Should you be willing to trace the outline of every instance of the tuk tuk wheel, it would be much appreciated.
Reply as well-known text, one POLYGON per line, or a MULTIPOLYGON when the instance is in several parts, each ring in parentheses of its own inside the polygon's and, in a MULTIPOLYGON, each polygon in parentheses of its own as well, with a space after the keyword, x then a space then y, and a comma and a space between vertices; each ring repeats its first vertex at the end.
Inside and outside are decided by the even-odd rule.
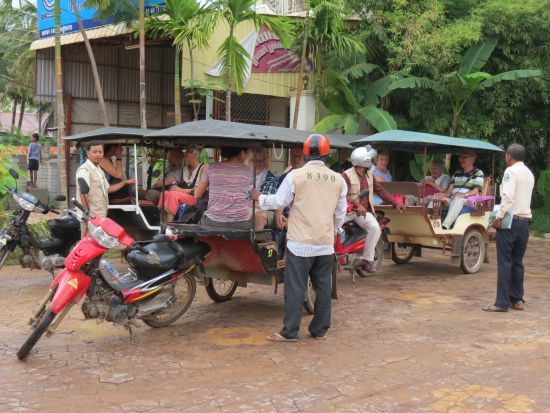
POLYGON ((307 313, 312 315, 313 313, 314 315, 314 307, 316 296, 315 289, 314 289, 310 278, 308 277, 307 293, 305 299, 303 306, 307 313))
POLYGON ((414 254, 414 248, 413 244, 391 242, 391 251, 392 261, 398 265, 402 265, 408 263, 412 258, 414 254))
POLYGON ((238 285, 237 281, 222 279, 209 278, 209 280, 205 288, 208 295, 214 302, 224 302, 230 300, 234 294, 236 290, 238 285))
POLYGON ((461 268, 464 273, 471 274, 478 272, 484 260, 486 249, 485 239, 479 229, 469 229, 464 236, 461 258, 461 268))

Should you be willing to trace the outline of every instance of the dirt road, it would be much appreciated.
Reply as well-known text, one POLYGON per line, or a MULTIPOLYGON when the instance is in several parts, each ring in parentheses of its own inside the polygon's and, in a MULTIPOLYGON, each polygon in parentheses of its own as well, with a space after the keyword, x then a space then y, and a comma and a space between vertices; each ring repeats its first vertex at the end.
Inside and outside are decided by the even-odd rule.
POLYGON ((17 267, 6 267, 0 271, 0 412, 216 412, 473 412, 550 412, 550 272, 548 265, 550 241, 536 239, 530 243, 526 259, 526 310, 503 313, 484 313, 479 308, 494 301, 496 278, 494 244, 490 249, 491 261, 476 275, 464 275, 437 252, 429 252, 405 266, 398 266, 386 260, 381 271, 372 277, 353 282, 346 273, 339 276, 339 301, 333 301, 333 323, 326 342, 307 338, 308 315, 304 317, 301 342, 278 344, 266 342, 265 335, 280 328, 283 306, 282 293, 275 297, 269 287, 253 286, 239 290, 232 301, 221 304, 211 303, 201 286, 188 314, 172 327, 157 330, 144 326, 136 330, 138 340, 130 344, 127 332, 121 328, 84 320, 77 307, 62 324, 55 336, 41 339, 26 363, 17 361, 15 353, 26 331, 25 322, 31 310, 47 289, 50 279, 46 273, 22 271, 17 267))

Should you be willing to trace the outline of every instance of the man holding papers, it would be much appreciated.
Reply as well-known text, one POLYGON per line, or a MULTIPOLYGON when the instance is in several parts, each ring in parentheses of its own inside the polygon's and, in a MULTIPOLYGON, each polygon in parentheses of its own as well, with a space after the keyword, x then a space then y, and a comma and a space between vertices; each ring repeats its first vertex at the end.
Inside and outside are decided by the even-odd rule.
POLYGON ((498 274, 496 303, 483 309, 484 311, 499 312, 506 312, 510 308, 517 310, 524 310, 524 291, 523 287, 524 269, 522 261, 527 246, 529 235, 529 227, 532 216, 530 206, 532 193, 534 185, 534 177, 532 173, 523 162, 526 151, 524 147, 518 144, 513 144, 508 147, 505 157, 507 168, 504 173, 503 179, 500 190, 501 196, 501 204, 492 225, 497 229, 496 239, 498 274), (507 213, 512 215, 511 227, 507 228, 503 224, 503 219, 507 213))

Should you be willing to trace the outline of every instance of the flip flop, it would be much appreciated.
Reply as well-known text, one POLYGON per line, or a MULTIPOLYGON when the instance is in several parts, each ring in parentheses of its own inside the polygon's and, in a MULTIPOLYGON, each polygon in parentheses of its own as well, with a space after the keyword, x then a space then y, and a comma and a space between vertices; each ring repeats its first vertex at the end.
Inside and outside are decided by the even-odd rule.
POLYGON ((484 311, 489 312, 506 312, 509 310, 507 309, 502 308, 492 305, 490 305, 481 309, 484 311))
POLYGON ((515 310, 520 310, 520 311, 525 309, 525 305, 523 301, 518 301, 514 303, 510 306, 515 310))
POLYGON ((278 333, 272 333, 265 338, 268 340, 274 342, 296 342, 299 340, 296 338, 287 338, 278 333))

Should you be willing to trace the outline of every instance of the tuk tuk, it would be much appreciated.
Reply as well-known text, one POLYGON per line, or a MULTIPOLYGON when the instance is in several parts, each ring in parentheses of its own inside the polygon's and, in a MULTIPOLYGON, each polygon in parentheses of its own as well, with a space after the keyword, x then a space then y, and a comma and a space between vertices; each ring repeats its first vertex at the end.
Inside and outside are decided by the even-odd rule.
POLYGON ((151 171, 150 167, 154 161, 152 157, 153 148, 150 142, 143 137, 153 131, 146 129, 118 127, 106 127, 65 137, 65 140, 81 144, 92 141, 99 141, 105 144, 118 144, 128 148, 126 160, 126 173, 136 179, 136 184, 129 199, 119 203, 109 203, 108 212, 108 217, 124 227, 128 234, 137 240, 148 240, 160 232, 160 215, 159 208, 151 202, 140 198, 138 193, 140 187, 147 188, 148 175, 151 171), (143 182, 138 182, 141 175, 143 182))
MULTIPOLYGON (((402 215, 391 206, 378 205, 376 209, 381 210, 390 221, 388 225, 387 237, 389 244, 386 249, 386 255, 391 255, 392 260, 399 265, 408 263, 413 256, 420 257, 423 248, 436 249, 449 256, 452 264, 459 265, 464 273, 477 273, 482 264, 488 262, 487 248, 489 241, 489 216, 493 209, 495 200, 494 171, 494 155, 503 152, 500 148, 490 143, 479 140, 442 136, 416 132, 392 130, 371 135, 354 141, 352 145, 357 147, 369 144, 378 149, 383 147, 389 150, 423 154, 423 177, 428 173, 427 156, 434 154, 456 154, 465 149, 474 149, 478 155, 488 154, 492 155, 492 170, 490 175, 485 174, 484 186, 479 196, 469 197, 466 206, 450 229, 444 229, 442 225, 447 201, 439 200, 408 207, 402 215)), ((389 182, 383 184, 389 193, 404 199, 407 195, 413 195, 422 200, 425 196, 425 186, 419 182, 389 182)))
MULTIPOLYGON (((217 302, 227 301, 233 296, 238 286, 245 287, 249 282, 273 286, 276 294, 278 286, 283 280, 285 263, 284 246, 275 235, 274 231, 270 229, 258 231, 254 230, 255 208, 253 203, 250 225, 250 229, 240 229, 211 227, 179 222, 164 222, 161 216, 161 230, 180 238, 191 238, 208 244, 211 249, 203 261, 202 269, 207 293, 211 299, 217 302)), ((247 124, 215 120, 203 120, 186 123, 147 134, 145 139, 162 148, 181 148, 190 144, 213 148, 227 146, 240 147, 252 149, 263 148, 281 151, 294 146, 301 146, 306 137, 312 132, 271 126, 247 124)), ((329 135, 332 148, 351 148, 343 136, 329 135)), ((314 293, 311 285, 304 301, 304 307, 308 312, 313 313, 314 293)), ((333 298, 336 298, 336 280, 337 266, 335 262, 333 272, 333 298)), ((256 173, 254 169, 252 182, 255 182, 256 173)))

